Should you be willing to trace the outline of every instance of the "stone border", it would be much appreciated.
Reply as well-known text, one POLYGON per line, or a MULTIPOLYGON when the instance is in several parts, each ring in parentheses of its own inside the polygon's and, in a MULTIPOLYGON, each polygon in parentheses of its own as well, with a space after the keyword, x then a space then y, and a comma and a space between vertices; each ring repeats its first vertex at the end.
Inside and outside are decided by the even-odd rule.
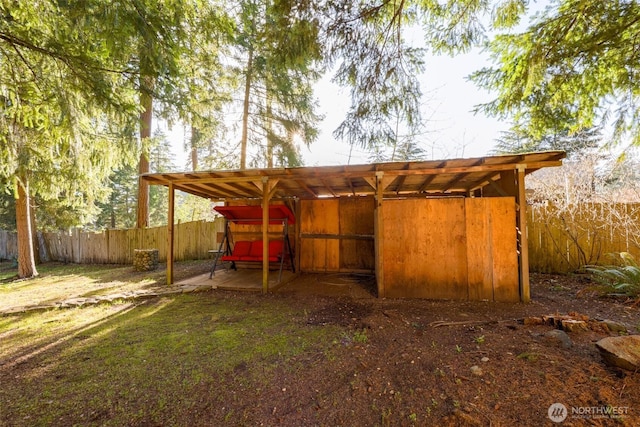
POLYGON ((184 284, 167 287, 131 291, 91 297, 80 297, 72 298, 53 303, 34 305, 13 307, 0 310, 0 316, 53 309, 74 308, 98 304, 106 302, 110 303, 117 300, 130 301, 146 298, 150 298, 167 295, 174 295, 186 293, 202 292, 214 289, 211 285, 199 285, 184 284))

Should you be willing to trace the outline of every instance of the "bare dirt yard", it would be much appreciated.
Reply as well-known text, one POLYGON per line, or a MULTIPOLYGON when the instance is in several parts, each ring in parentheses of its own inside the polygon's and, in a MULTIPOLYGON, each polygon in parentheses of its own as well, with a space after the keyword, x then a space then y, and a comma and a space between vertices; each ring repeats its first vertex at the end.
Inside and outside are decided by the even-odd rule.
POLYGON ((593 343, 607 336, 617 335, 595 320, 609 319, 625 326, 628 334, 636 334, 640 325, 640 310, 631 301, 601 297, 588 290, 590 284, 586 278, 532 274, 532 302, 526 305, 477 302, 376 299, 368 291, 372 281, 358 276, 338 276, 324 287, 315 275, 302 276, 296 284, 268 294, 213 290, 186 295, 162 296, 93 306, 0 316, 0 425, 122 425, 149 426, 172 425, 205 426, 443 426, 640 425, 640 374, 606 366, 593 343), (546 333, 557 328, 541 321, 547 315, 585 320, 588 329, 569 332, 570 344, 547 337, 546 333), (552 423, 547 412, 553 403, 563 403, 569 414, 561 424, 552 423))

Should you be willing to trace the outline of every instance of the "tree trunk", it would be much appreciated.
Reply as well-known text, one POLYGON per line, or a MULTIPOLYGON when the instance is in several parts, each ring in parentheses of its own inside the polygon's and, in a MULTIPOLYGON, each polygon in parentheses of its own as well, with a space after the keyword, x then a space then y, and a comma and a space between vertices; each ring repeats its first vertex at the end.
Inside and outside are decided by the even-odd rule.
MULTIPOLYGON (((148 141, 151 136, 152 124, 152 114, 153 100, 151 92, 154 83, 152 77, 146 76, 143 79, 145 83, 140 94, 140 102, 142 110, 140 117, 140 130, 141 152, 139 163, 139 174, 149 173, 149 162, 147 149, 148 141)), ((149 224, 149 184, 138 177, 138 198, 137 221, 137 228, 146 228, 149 224)))
POLYGON ((32 242, 34 254, 34 260, 36 265, 39 265, 41 263, 39 243, 37 234, 36 211, 36 204, 34 198, 29 197, 30 205, 30 219, 31 223, 30 224, 32 236, 32 242))
POLYGON ((248 136, 248 125, 249 115, 250 97, 252 80, 253 54, 253 50, 250 46, 249 50, 246 71, 245 89, 243 110, 242 127, 240 169, 246 169, 247 144, 248 136))
POLYGON ((198 169, 198 147, 199 143, 200 135, 198 128, 192 124, 191 129, 191 158, 192 170, 195 171, 198 169))
POLYGON ((19 278, 27 278, 34 277, 38 275, 35 264, 30 207, 28 180, 24 178, 18 182, 18 193, 16 201, 16 221, 18 245, 18 274, 19 278))
POLYGON ((267 159, 267 168, 273 168, 273 156, 272 119, 272 104, 268 86, 267 84, 266 91, 266 125, 267 135, 266 139, 267 147, 266 153, 267 159))

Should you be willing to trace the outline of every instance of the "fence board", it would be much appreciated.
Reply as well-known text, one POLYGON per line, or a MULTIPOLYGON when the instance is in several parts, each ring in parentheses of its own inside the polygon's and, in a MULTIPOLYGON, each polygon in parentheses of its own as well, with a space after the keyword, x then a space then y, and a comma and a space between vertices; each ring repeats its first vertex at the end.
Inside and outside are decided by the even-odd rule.
MULTIPOLYGON (((40 233, 39 239, 44 252, 42 258, 49 261, 103 264, 133 264, 133 249, 159 249, 159 261, 166 261, 167 241, 167 226, 144 229, 107 230, 100 232, 86 232, 78 230, 72 230, 68 232, 52 232, 40 233)), ((217 233, 224 232, 224 219, 219 219, 212 222, 200 221, 177 224, 174 229, 177 244, 175 260, 204 259, 208 257, 208 250, 217 247, 216 240, 217 233)), ((14 259, 17 255, 17 237, 15 232, 0 231, 0 259, 14 259)))
POLYGON ((612 262, 611 253, 628 252, 640 261, 640 203, 621 203, 617 204, 601 203, 582 203, 564 207, 544 206, 528 206, 528 213, 530 271, 565 273, 577 271, 586 264, 606 264, 612 262))

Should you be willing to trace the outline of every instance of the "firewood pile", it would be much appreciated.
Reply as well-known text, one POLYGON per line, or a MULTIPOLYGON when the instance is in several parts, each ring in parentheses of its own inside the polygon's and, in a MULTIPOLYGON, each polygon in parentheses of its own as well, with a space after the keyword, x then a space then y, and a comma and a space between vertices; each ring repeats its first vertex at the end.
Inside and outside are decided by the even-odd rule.
POLYGON ((158 269, 158 249, 134 249, 133 267, 135 271, 150 271, 158 269))

